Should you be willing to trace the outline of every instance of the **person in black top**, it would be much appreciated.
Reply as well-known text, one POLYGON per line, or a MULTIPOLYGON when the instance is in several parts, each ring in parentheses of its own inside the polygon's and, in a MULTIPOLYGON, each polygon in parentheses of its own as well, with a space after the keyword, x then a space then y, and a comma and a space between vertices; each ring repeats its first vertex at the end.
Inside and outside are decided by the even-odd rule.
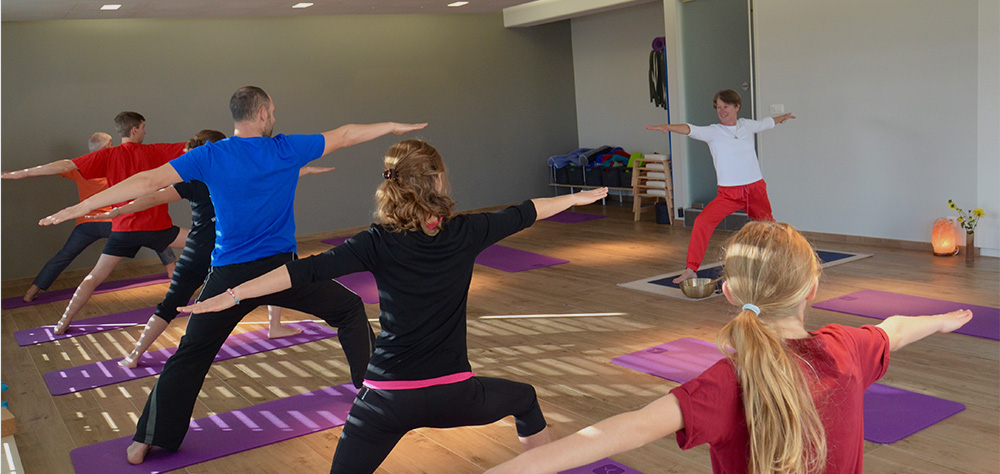
POLYGON ((329 251, 289 263, 219 295, 179 310, 200 313, 219 311, 268 294, 364 270, 373 272, 379 290, 381 330, 363 384, 351 409, 333 459, 330 473, 372 473, 407 431, 421 427, 443 428, 491 423, 513 414, 519 438, 526 449, 549 442, 549 433, 532 385, 502 379, 474 376, 468 359, 466 336, 466 305, 476 256, 493 243, 572 206, 589 204, 608 195, 606 188, 526 201, 498 212, 456 215, 453 210, 455 204, 449 196, 446 167, 436 149, 421 140, 405 140, 388 149, 384 162, 384 180, 376 192, 376 224, 329 251))
MULTIPOLYGON (((215 241, 215 212, 207 186, 199 180, 175 184, 107 212, 107 218, 143 210, 156 205, 186 199, 191 204, 192 222, 182 255, 177 264, 166 295, 150 318, 131 353, 119 362, 120 367, 136 368, 143 354, 178 314, 177 307, 188 303, 195 292, 203 283, 208 273, 215 241)), ((268 338, 286 337, 297 334, 302 330, 282 326, 280 322, 281 308, 268 305, 269 319, 268 338)), ((215 142, 227 138, 222 132, 206 129, 198 132, 186 143, 185 152, 208 142, 215 142)), ((299 175, 327 172, 334 168, 303 167, 299 175)), ((103 218, 103 214, 93 218, 103 218)))

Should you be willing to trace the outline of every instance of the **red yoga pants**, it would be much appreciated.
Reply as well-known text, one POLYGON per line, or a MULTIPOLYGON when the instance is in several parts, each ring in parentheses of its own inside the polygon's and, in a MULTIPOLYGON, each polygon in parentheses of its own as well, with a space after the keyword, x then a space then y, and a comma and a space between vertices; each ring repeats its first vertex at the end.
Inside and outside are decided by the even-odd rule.
POLYGON ((702 261, 712 234, 719 223, 727 216, 737 211, 742 210, 746 211, 750 219, 764 221, 773 221, 771 207, 767 194, 764 179, 749 184, 740 186, 718 186, 717 197, 708 204, 695 220, 689 245, 686 265, 689 269, 697 271, 702 261))

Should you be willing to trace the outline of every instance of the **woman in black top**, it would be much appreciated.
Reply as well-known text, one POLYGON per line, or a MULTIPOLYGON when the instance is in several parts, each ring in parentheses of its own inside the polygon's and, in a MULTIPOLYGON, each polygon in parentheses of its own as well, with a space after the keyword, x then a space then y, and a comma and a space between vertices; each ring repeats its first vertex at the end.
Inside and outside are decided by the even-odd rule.
POLYGON ((362 271, 373 272, 379 289, 381 329, 364 383, 352 407, 335 453, 330 473, 372 473, 407 431, 421 427, 450 427, 487 424, 513 414, 520 440, 527 449, 547 442, 550 438, 532 386, 502 379, 474 376, 468 360, 466 338, 466 307, 475 258, 483 250, 504 238, 571 206, 589 204, 607 195, 606 188, 549 198, 533 199, 497 212, 459 215, 453 214, 454 202, 448 195, 446 167, 436 149, 420 140, 406 140, 391 147, 385 158, 384 181, 376 192, 375 224, 339 246, 318 255, 298 260, 196 305, 179 309, 198 313, 220 311, 246 300, 316 281, 362 271))

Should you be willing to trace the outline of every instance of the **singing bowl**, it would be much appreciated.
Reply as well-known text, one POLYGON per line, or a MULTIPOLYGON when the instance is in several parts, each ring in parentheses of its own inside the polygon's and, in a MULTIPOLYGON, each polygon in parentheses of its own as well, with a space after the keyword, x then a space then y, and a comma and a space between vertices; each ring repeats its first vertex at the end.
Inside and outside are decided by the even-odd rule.
POLYGON ((707 278, 692 278, 681 282, 680 287, 683 293, 690 298, 704 298, 709 296, 716 291, 718 280, 715 280, 707 278))

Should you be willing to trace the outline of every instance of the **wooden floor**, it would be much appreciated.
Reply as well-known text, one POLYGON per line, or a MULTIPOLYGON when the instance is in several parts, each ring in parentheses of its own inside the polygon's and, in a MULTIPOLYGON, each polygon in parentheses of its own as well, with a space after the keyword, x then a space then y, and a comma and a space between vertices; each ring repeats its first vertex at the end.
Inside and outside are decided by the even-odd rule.
MULTIPOLYGON (((633 222, 628 203, 580 208, 581 212, 608 214, 609 218, 575 224, 542 222, 504 241, 504 245, 569 260, 569 264, 512 274, 477 265, 470 294, 468 325, 470 359, 477 374, 520 380, 535 385, 552 432, 557 438, 611 415, 639 407, 671 390, 677 384, 611 364, 614 357, 685 336, 709 340, 734 312, 723 298, 691 302, 620 288, 616 284, 682 269, 690 229, 655 224, 649 211, 642 222, 633 222), (567 317, 485 319, 485 316, 556 315, 567 317)), ((18 422, 17 444, 27 474, 72 473, 69 452, 77 447, 131 434, 155 377, 64 396, 50 396, 41 375, 46 372, 124 356, 140 333, 139 327, 20 348, 13 339, 14 331, 56 322, 66 302, 2 311, 2 379, 12 388, 3 394, 18 422)), ((964 403, 967 410, 892 445, 866 444, 866 473, 1000 473, 1000 343, 964 335, 935 335, 893 354, 885 384, 964 403)), ((825 269, 818 297, 822 301, 861 289, 875 289, 996 307, 1000 305, 1000 259, 984 257, 969 265, 960 257, 940 258, 925 252, 826 242, 820 248, 871 253, 874 257, 825 269)), ((344 356, 334 338, 215 364, 206 381, 193 416, 201 417, 348 382, 344 356)), ((514 456, 518 449, 512 419, 485 426, 444 430, 422 429, 408 434, 379 469, 385 473, 475 473, 514 456)), ((191 473, 327 473, 339 434, 337 428, 175 471, 191 473)), ((614 459, 646 473, 711 473, 707 447, 681 452, 672 436, 614 459)), ((156 305, 165 291, 165 284, 95 296, 78 319, 156 305)), ((828 323, 861 325, 875 320, 809 308, 806 327, 812 329, 828 323)), ((179 318, 152 349, 177 345, 186 318, 179 318)), ((300 243, 300 254, 312 254, 329 248, 317 240, 347 233, 334 231, 300 243)), ((111 278, 125 278, 159 271, 155 264, 132 265, 111 278)), ((259 309, 246 318, 239 331, 265 328, 266 315, 259 309)), ((3 282, 2 298, 22 295, 30 280, 3 282)), ((53 288, 74 286, 84 272, 67 273, 53 288)), ((726 232, 716 232, 708 254, 715 257, 726 232)), ((300 313, 286 312, 285 321, 308 318, 300 313)), ((377 318, 378 307, 368 304, 369 318, 377 318)))

